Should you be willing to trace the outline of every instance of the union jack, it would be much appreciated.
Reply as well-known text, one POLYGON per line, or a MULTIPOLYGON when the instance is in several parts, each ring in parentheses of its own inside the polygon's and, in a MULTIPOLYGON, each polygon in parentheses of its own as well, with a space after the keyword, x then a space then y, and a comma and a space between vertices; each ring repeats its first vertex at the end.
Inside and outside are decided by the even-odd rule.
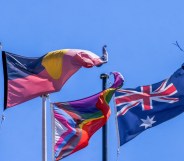
POLYGON ((149 110, 153 109, 152 101, 153 103, 153 101, 169 103, 174 103, 180 100, 179 99, 179 98, 170 97, 177 93, 177 90, 175 86, 171 83, 167 85, 168 79, 162 82, 162 83, 157 89, 153 91, 152 89, 152 85, 142 86, 140 87, 140 91, 132 90, 128 90, 124 89, 116 91, 121 93, 123 94, 119 96, 115 96, 115 100, 116 106, 122 106, 123 108, 117 112, 117 116, 121 115, 125 115, 131 108, 135 107, 139 104, 141 103, 142 108, 143 112, 145 110, 149 110))

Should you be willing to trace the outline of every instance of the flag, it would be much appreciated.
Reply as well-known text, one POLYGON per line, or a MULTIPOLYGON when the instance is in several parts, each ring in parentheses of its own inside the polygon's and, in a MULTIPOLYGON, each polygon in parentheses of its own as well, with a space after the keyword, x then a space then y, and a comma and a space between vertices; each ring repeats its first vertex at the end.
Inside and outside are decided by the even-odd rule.
POLYGON ((121 89, 115 92, 115 101, 117 112, 117 120, 119 129, 120 145, 122 145, 127 142, 134 138, 138 135, 145 130, 160 124, 180 114, 184 111, 184 69, 180 68, 174 74, 170 76, 170 78, 164 80, 158 83, 152 84, 153 85, 140 86, 134 89, 121 89))
POLYGON ((62 50, 58 50, 50 52, 45 55, 41 57, 35 58, 26 57, 18 55, 3 51, 3 56, 4 78, 4 84, 5 84, 4 88, 5 98, 4 105, 5 109, 19 104, 34 98, 41 95, 59 91, 68 79, 76 72, 82 67, 91 68, 89 67, 98 66, 104 63, 100 57, 91 52, 86 50, 74 49, 66 49, 62 50))
POLYGON ((113 94, 116 89, 121 87, 123 83, 123 78, 119 73, 115 72, 114 75, 115 80, 113 85, 109 88, 99 93, 89 97, 82 99, 74 101, 65 102, 53 103, 53 109, 55 128, 54 130, 55 138, 54 148, 56 161, 57 161, 83 148, 87 146, 90 138, 95 132, 105 124, 110 115, 110 109, 108 104, 110 101, 113 94))

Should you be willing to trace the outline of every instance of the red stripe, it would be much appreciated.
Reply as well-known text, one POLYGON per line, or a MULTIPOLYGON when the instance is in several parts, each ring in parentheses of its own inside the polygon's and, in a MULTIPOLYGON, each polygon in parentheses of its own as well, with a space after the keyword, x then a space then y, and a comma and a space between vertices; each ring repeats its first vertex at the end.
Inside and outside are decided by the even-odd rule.
POLYGON ((140 103, 138 102, 137 102, 132 105, 126 108, 122 111, 123 112, 118 115, 119 116, 120 115, 124 115, 127 111, 135 106, 136 106, 140 103))

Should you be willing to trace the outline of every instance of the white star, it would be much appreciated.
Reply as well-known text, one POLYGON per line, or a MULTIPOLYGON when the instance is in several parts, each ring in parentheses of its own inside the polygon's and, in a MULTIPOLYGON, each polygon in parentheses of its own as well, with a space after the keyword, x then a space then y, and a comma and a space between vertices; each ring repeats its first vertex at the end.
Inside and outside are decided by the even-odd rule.
POLYGON ((152 127, 152 126, 156 121, 153 120, 155 116, 154 115, 151 119, 148 115, 147 118, 148 119, 141 119, 143 123, 139 126, 141 127, 142 126, 146 127, 144 128, 146 129, 150 127, 152 127))

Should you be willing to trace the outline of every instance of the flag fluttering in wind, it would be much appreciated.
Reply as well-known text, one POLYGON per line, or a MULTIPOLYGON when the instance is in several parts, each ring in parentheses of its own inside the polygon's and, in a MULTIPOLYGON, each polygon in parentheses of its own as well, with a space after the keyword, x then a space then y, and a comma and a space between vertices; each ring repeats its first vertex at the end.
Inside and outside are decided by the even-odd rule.
POLYGON ((53 110, 55 126, 55 144, 54 148, 56 161, 57 161, 87 146, 90 138, 95 132, 105 124, 110 115, 110 108, 108 104, 110 101, 116 89, 122 87, 124 80, 120 73, 114 72, 114 76, 115 80, 113 85, 109 88, 99 93, 89 97, 82 99, 74 101, 65 102, 53 103, 53 110))
POLYGON ((98 66, 105 63, 100 57, 91 52, 86 50, 74 49, 65 49, 63 50, 58 50, 50 52, 43 56, 38 58, 33 58, 25 57, 7 52, 3 51, 3 59, 5 91, 5 98, 4 105, 5 109, 11 107, 29 100, 41 95, 59 91, 68 79, 76 72, 82 67, 91 68, 89 67, 98 66))
POLYGON ((180 114, 184 111, 184 69, 180 68, 172 75, 167 79, 155 84, 144 86, 140 86, 134 89, 120 89, 115 92, 115 102, 117 110, 117 117, 119 130, 120 142, 120 146, 134 138, 139 134, 145 130, 149 128, 153 127, 174 117, 180 114))

